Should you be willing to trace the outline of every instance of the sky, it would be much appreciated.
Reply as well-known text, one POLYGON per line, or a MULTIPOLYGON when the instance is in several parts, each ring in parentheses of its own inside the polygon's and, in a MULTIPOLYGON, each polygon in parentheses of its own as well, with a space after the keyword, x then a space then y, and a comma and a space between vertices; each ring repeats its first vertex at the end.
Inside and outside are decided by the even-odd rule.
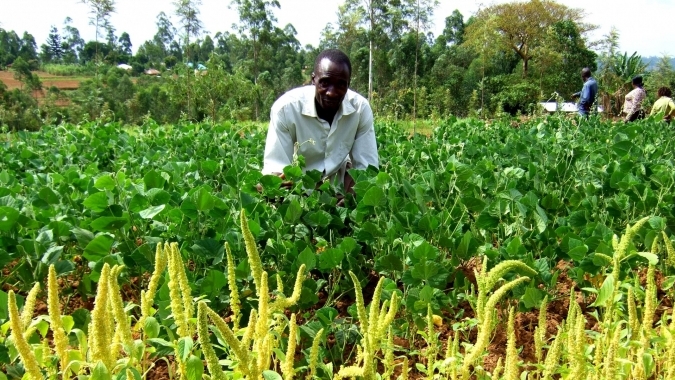
MULTIPOLYGON (((652 56, 675 55, 675 36, 670 26, 675 15, 675 0, 643 0, 639 3, 631 0, 559 0, 558 2, 572 8, 581 8, 585 10, 587 22, 597 25, 598 29, 589 35, 590 40, 598 40, 608 33, 613 25, 620 32, 620 49, 631 53, 635 51, 644 57, 652 56)), ((20 37, 26 30, 35 37, 38 45, 45 43, 51 24, 61 29, 66 16, 73 19, 73 26, 77 27, 85 40, 94 40, 94 28, 89 25, 89 8, 79 0, 0 0, 0 27, 9 30, 15 30, 20 37)), ((303 46, 307 44, 318 45, 321 31, 328 22, 336 23, 338 6, 345 0, 278 0, 282 8, 274 10, 280 28, 290 23, 296 28, 298 39, 303 46)), ((156 16, 161 10, 171 16, 174 7, 171 0, 116 0, 116 11, 110 19, 118 35, 126 31, 130 35, 134 50, 145 41, 151 39, 156 31, 156 16)), ((230 0, 202 0, 200 17, 206 30, 213 36, 218 32, 233 31, 232 24, 238 21, 236 9, 230 7, 230 0)), ((479 9, 492 4, 506 2, 505 0, 484 1, 474 0, 439 0, 440 4, 435 12, 433 26, 430 31, 436 35, 442 32, 445 17, 450 15, 457 8, 467 19, 479 9)), ((178 24, 173 16, 174 25, 178 24)))

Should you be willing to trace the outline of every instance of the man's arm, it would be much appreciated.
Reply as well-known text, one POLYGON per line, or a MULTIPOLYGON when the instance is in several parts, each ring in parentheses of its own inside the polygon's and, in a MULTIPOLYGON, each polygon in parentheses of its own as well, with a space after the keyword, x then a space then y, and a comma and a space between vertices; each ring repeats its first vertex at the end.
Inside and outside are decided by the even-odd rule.
POLYGON ((585 108, 590 108, 590 105, 592 101, 591 96, 590 86, 586 83, 585 83, 580 93, 580 97, 579 104, 585 108))
POLYGON ((282 173, 284 168, 292 163, 292 159, 294 150, 294 134, 292 134, 289 127, 286 122, 283 109, 273 110, 271 114, 266 141, 262 174, 282 173))
POLYGON ((360 116, 360 120, 350 154, 353 166, 356 169, 365 169, 370 165, 377 167, 379 167, 379 160, 373 122, 373 114, 369 104, 366 104, 360 116))

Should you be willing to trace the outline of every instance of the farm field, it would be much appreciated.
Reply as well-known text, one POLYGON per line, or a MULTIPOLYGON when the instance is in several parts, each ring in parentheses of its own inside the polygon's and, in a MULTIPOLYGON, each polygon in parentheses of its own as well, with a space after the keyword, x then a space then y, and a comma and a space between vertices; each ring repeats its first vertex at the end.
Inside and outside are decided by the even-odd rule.
MULTIPOLYGON (((37 74, 42 82, 43 88, 47 89, 54 86, 62 90, 73 90, 78 89, 80 82, 90 78, 85 77, 63 76, 52 75, 48 73, 40 71, 35 71, 34 74, 37 74)), ((21 84, 18 80, 14 79, 14 71, 0 71, 0 79, 7 87, 10 90, 17 88, 21 88, 21 84)))
POLYGON ((301 171, 301 161, 285 170, 288 189, 279 178, 260 174, 266 130, 241 123, 159 125, 150 121, 136 128, 101 122, 43 127, 40 131, 9 134, 0 139, 0 323, 0 378, 159 379, 291 379, 295 378, 434 379, 672 379, 675 375, 675 324, 672 301, 675 278, 675 131, 653 118, 628 125, 595 119, 580 121, 556 115, 522 121, 456 119, 424 124, 423 135, 410 136, 409 126, 383 121, 375 124, 381 163, 379 170, 354 171, 355 193, 346 195, 345 207, 337 207, 338 187, 322 182, 321 173, 301 171))

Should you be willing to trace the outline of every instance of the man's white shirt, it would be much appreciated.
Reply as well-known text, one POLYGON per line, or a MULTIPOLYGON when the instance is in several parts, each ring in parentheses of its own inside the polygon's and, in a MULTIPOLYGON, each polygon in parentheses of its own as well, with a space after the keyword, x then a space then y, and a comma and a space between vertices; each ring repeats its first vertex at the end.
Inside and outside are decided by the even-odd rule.
POLYGON ((348 91, 331 125, 326 121, 318 118, 315 105, 315 87, 311 85, 294 89, 285 93, 272 106, 264 156, 263 174, 282 173, 284 167, 292 163, 296 141, 299 145, 297 154, 304 156, 306 165, 305 170, 318 170, 328 177, 343 171, 347 161, 351 159, 352 167, 356 169, 364 169, 371 165, 378 167, 378 155, 373 123, 373 112, 366 98, 351 90, 348 91))

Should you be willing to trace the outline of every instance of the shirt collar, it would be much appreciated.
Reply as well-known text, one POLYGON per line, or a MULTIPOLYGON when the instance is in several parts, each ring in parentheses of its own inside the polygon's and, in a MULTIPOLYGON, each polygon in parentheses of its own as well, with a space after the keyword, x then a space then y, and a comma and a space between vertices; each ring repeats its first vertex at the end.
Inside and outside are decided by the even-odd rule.
MULTIPOLYGON (((315 88, 312 84, 307 87, 307 96, 302 104, 302 108, 301 113, 306 116, 313 117, 317 117, 317 115, 314 98, 315 94, 315 88)), ((341 108, 337 111, 336 117, 338 114, 343 116, 351 114, 357 110, 353 106, 348 100, 349 90, 341 104, 341 108)))

